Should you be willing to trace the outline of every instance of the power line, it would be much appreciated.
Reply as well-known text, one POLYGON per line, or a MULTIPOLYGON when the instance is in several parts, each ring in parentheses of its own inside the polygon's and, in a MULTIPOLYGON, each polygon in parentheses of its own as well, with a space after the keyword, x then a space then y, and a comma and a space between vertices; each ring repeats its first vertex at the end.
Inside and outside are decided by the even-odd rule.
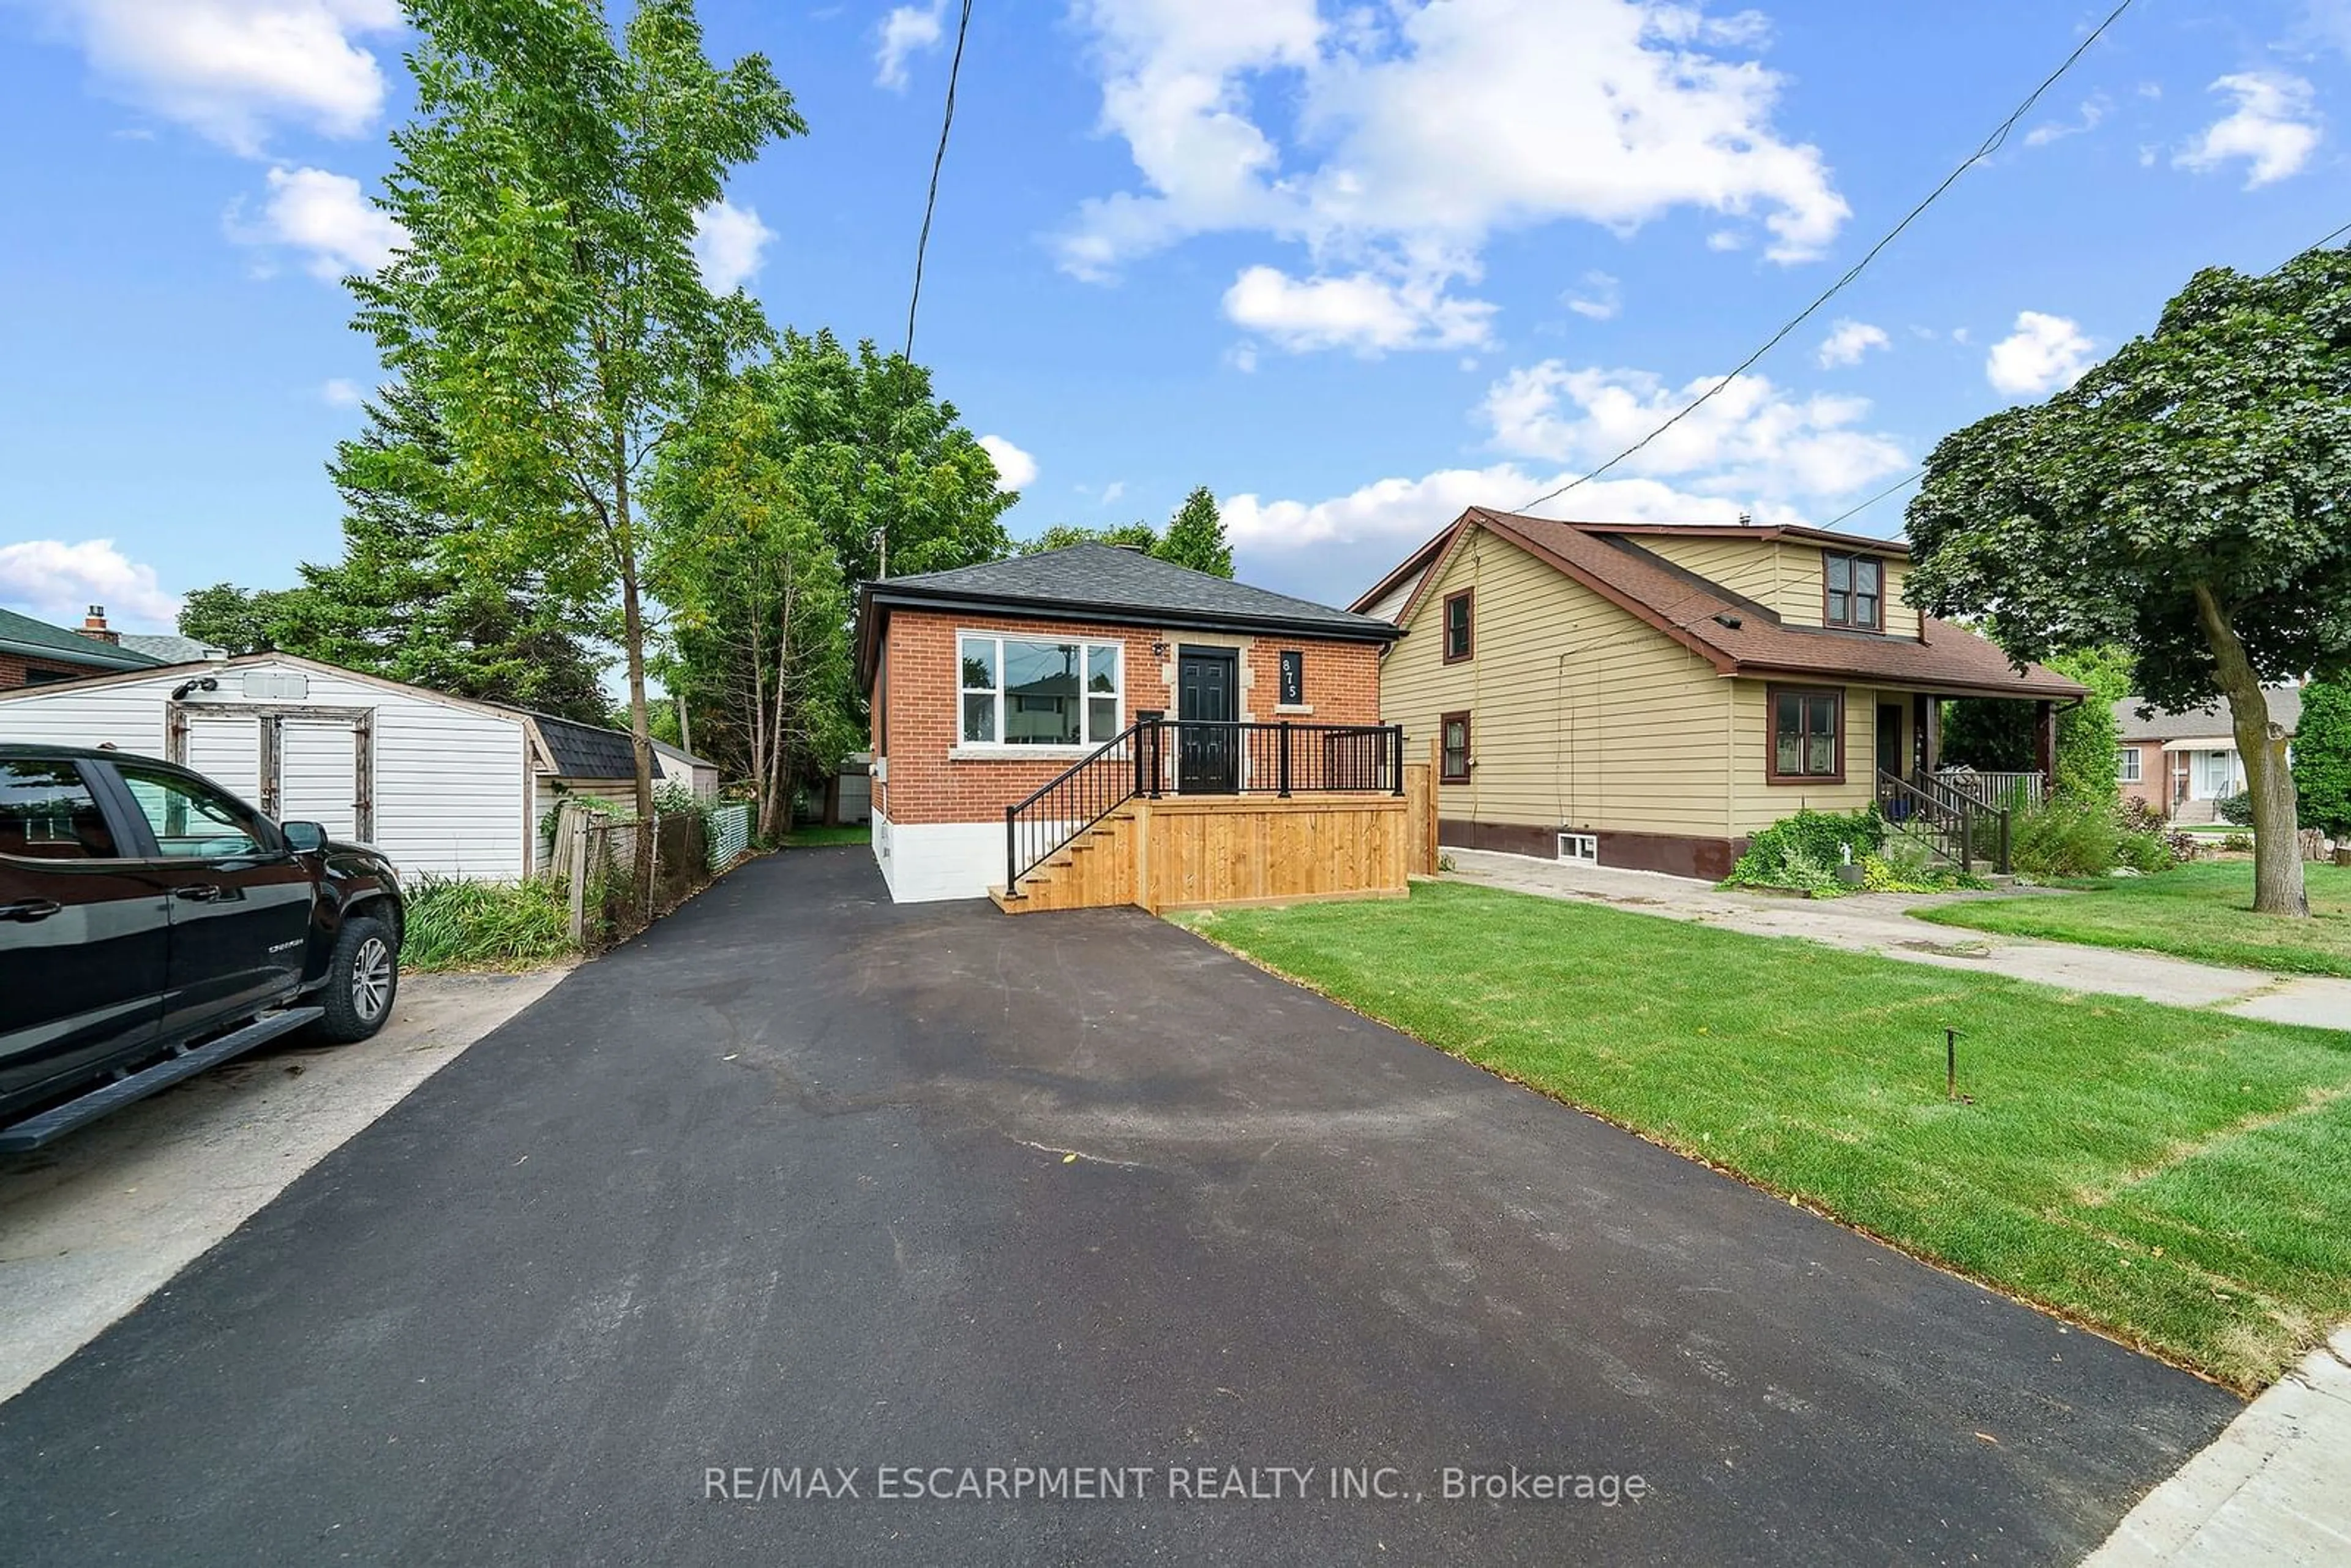
POLYGON ((1719 382, 1634 444, 1589 472, 1515 508, 1521 512, 1559 497, 1610 471, 1682 421, 1742 375, 1863 272, 1872 261, 1975 164, 2000 149, 2016 124, 2136 1, 2122 0, 2030 94, 2008 115, 1975 152, 1953 170, 1842 276, 1719 382))
POLYGON ((962 0, 957 31, 945 101, 943 122, 931 173, 918 246, 908 315, 904 358, 911 362, 916 316, 927 248, 942 168, 955 113, 957 82, 974 0, 962 0))
POLYGON ((1823 529, 1833 529, 1840 524, 1924 476, 1926 470, 1922 468, 1910 474, 1825 523, 1816 526, 1823 529))

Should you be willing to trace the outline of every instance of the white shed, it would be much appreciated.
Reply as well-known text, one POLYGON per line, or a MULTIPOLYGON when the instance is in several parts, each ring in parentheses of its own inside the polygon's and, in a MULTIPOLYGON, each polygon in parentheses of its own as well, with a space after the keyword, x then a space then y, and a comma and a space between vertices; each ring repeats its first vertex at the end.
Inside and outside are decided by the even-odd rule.
POLYGON ((627 796, 632 774, 627 735, 445 695, 286 654, 266 653, 0 692, 0 741, 107 747, 183 762, 277 819, 321 821, 331 836, 373 844, 408 877, 420 873, 503 880, 531 873, 539 864, 538 818, 553 799, 568 791, 627 796))

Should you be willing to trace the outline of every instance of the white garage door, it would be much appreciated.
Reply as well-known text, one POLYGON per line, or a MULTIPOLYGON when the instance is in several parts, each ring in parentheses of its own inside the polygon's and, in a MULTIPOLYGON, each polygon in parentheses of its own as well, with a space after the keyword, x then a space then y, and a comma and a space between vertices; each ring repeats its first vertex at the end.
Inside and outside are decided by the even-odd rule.
POLYGON ((281 821, 311 821, 322 824, 332 838, 348 841, 358 836, 358 800, 357 739, 350 720, 315 719, 288 716, 280 720, 278 807, 281 821))
POLYGON ((187 720, 184 764, 252 805, 261 804, 260 768, 260 720, 253 716, 191 715, 187 720))

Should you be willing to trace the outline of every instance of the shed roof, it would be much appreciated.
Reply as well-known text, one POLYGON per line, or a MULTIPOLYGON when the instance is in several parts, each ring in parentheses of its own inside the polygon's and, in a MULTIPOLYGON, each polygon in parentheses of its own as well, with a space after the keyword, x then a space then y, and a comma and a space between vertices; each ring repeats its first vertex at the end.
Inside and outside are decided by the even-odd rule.
POLYGON ((870 678, 882 621, 893 606, 1022 613, 1062 619, 1242 632, 1267 631, 1350 641, 1388 643, 1402 633, 1393 623, 1167 562, 1136 550, 1095 543, 1085 543, 968 567, 869 581, 861 587, 860 670, 870 678))
POLYGON ((133 648, 111 643, 0 607, 0 651, 47 658, 61 663, 110 671, 160 667, 167 662, 133 648))
MULTIPOLYGON (((2147 699, 2133 694, 2114 703, 2119 737, 2123 742, 2163 741, 2233 736, 2232 721, 2225 701, 2218 701, 2179 713, 2150 712, 2145 718, 2139 716, 2147 699)), ((2290 734, 2297 730, 2303 696, 2299 685, 2285 685, 2263 687, 2272 720, 2290 734)), ((2233 737, 2220 743, 2233 747, 2233 737)))
POLYGON ((521 709, 515 710, 528 715, 539 734, 555 776, 595 779, 635 779, 633 743, 628 733, 521 709))

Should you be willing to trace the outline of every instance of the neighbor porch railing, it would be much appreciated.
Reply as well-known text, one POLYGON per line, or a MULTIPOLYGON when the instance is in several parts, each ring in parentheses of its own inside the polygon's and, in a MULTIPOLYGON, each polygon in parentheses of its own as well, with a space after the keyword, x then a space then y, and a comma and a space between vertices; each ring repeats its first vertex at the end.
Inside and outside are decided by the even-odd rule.
POLYGON ((1342 793, 1405 793, 1402 727, 1224 721, 1183 721, 1148 713, 1018 804, 1007 807, 1007 896, 1017 896, 1019 881, 1117 809, 1136 797, 1342 793))
POLYGON ((1876 776, 1876 795, 1878 811, 1893 828, 1923 836, 1936 853, 1968 873, 1974 873, 1980 861, 2005 875, 2011 870, 2011 821, 2009 809, 1986 803, 1936 775, 1923 774, 1911 780, 1881 769, 1876 776))

